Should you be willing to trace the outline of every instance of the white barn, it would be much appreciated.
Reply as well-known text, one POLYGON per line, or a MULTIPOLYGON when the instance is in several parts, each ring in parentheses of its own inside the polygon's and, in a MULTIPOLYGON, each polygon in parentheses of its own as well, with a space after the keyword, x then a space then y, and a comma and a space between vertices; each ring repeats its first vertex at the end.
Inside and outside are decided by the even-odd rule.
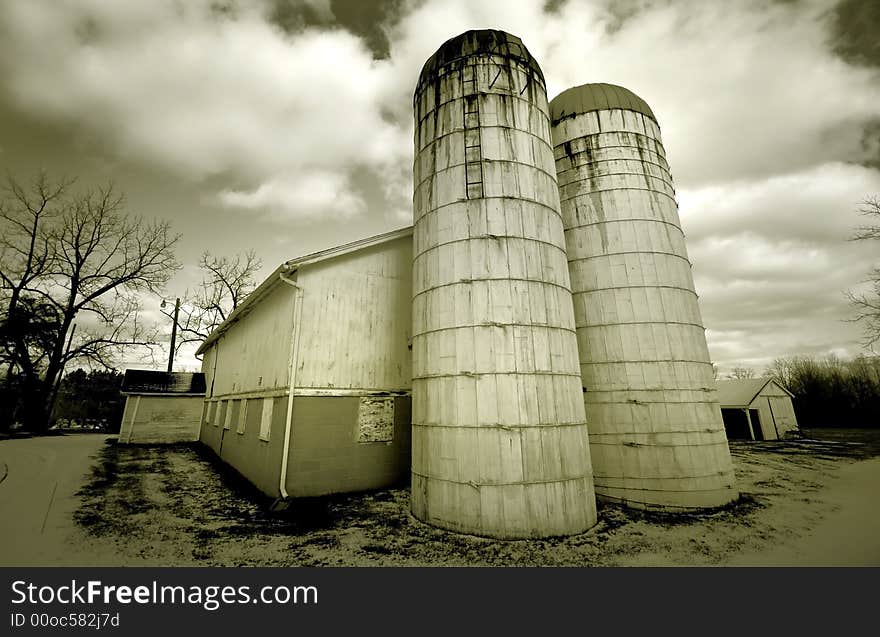
POLYGON ((305 497, 386 487, 407 476, 410 465, 411 313, 413 228, 406 228, 293 259, 282 264, 199 347, 207 388, 199 440, 280 505, 292 497, 305 497))
POLYGON ((728 439, 774 440, 783 438, 786 433, 797 430, 798 426, 792 402, 793 395, 775 378, 717 380, 718 395, 728 439))

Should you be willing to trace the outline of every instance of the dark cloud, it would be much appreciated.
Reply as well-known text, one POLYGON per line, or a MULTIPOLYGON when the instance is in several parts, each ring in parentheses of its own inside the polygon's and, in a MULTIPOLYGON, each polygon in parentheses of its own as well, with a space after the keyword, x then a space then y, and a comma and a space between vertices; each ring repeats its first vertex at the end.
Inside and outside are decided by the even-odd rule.
POLYGON ((272 0, 268 14, 269 20, 291 34, 300 33, 307 28, 315 27, 324 28, 342 28, 362 38, 376 59, 388 58, 390 46, 386 31, 401 15, 400 11, 406 0, 377 0, 373 1, 353 0, 329 0, 318 2, 304 2, 300 0, 272 0))
POLYGON ((325 2, 304 2, 300 0, 272 0, 267 11, 268 20, 290 34, 300 33, 309 27, 317 26, 324 27, 334 26, 335 18, 329 0, 325 2))
MULTIPOLYGON (((578 83, 606 81, 626 86, 647 100, 659 117, 676 185, 713 355, 724 367, 746 362, 757 367, 780 355, 804 352, 855 353, 859 330, 849 322, 843 291, 859 284, 876 260, 869 247, 847 243, 860 199, 880 190, 880 82, 877 15, 880 3, 845 0, 743 1, 556 0, 536 2, 449 0, 203 0, 139 2, 5 0, 0 6, 0 165, 19 173, 43 165, 58 173, 75 172, 86 182, 115 177, 138 212, 174 218, 186 253, 197 254, 207 245, 221 254, 256 247, 269 270, 286 258, 406 224, 411 217, 412 93, 421 64, 449 37, 470 28, 501 28, 521 36, 544 70, 551 96, 578 83)), ((173 284, 182 290, 197 275, 191 267, 173 284)))
POLYGON ((390 53, 390 43, 387 35, 388 29, 394 25, 402 17, 401 10, 405 5, 405 0, 379 0, 367 2, 360 0, 332 0, 331 6, 340 26, 363 38, 377 59, 387 58, 390 53))
POLYGON ((875 0, 842 0, 831 10, 833 30, 832 34, 834 51, 849 63, 867 66, 880 67, 880 3, 875 0))

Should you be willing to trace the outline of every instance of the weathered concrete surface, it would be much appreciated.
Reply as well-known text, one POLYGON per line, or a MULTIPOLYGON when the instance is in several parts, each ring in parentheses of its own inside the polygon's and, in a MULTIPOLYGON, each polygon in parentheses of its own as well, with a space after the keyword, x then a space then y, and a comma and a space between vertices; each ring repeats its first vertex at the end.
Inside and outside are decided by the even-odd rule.
POLYGON ((644 101, 620 86, 590 84, 568 90, 551 102, 552 132, 571 283, 586 414, 589 425, 596 495, 637 508, 676 510, 721 506, 736 498, 732 465, 716 394, 707 344, 670 173, 654 114, 644 101))
POLYGON ((0 487, 0 566, 48 565, 68 562, 65 555, 71 548, 67 544, 77 535, 73 515, 79 503, 76 493, 84 484, 95 459, 109 436, 97 434, 75 434, 0 441, 0 467, 6 466, 8 472, 0 487))
POLYGON ((413 325, 412 513, 419 519, 452 530, 499 538, 538 537, 579 533, 595 524, 596 516, 586 421, 583 408, 568 268, 549 132, 549 113, 543 77, 536 63, 519 39, 501 31, 470 31, 446 42, 424 67, 415 94, 413 325))

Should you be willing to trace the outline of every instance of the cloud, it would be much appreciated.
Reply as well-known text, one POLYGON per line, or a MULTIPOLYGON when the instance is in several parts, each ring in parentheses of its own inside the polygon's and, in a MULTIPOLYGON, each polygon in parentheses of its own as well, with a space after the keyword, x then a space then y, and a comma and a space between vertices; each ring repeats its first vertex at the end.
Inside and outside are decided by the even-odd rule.
POLYGON ((300 0, 307 6, 316 13, 319 18, 323 20, 333 20, 335 17, 331 5, 331 0, 300 0))
POLYGON ((860 327, 848 320, 853 315, 843 292, 857 288, 876 262, 876 245, 848 240, 857 225, 863 222, 857 211, 859 201, 869 192, 880 192, 880 172, 853 164, 830 163, 798 172, 765 179, 710 186, 680 193, 682 224, 688 235, 688 244, 711 352, 717 361, 729 367, 742 361, 760 369, 777 357, 802 353, 824 353, 832 349, 852 355, 859 351, 860 327))
POLYGON ((856 209, 867 194, 880 191, 880 171, 862 166, 837 162, 829 162, 791 173, 764 178, 734 181, 679 191, 678 197, 682 222, 691 242, 700 241, 708 237, 723 237, 750 229, 765 237, 781 240, 797 237, 806 241, 839 244, 852 235, 855 226, 862 221, 856 209))
MULTIPOLYGON (((828 349, 855 351, 859 328, 843 321, 849 312, 841 292, 857 285, 874 264, 872 246, 848 242, 859 200, 880 190, 880 68, 840 57, 840 5, 831 0, 765 1, 568 0, 552 3, 552 11, 533 1, 408 0, 396 15, 375 11, 385 20, 358 33, 384 33, 388 53, 377 60, 366 38, 334 25, 333 4, 324 0, 298 5, 272 0, 226 3, 209 0, 136 2, 8 0, 0 5, 0 91, 20 109, 45 120, 65 123, 98 147, 113 150, 120 161, 148 162, 175 178, 217 190, 202 198, 206 217, 219 206, 259 220, 283 220, 317 227, 330 219, 373 219, 377 232, 410 219, 412 188, 412 95, 422 64, 445 40, 470 28, 500 28, 520 36, 544 69, 550 97, 571 86, 588 82, 615 82, 641 95, 657 112, 676 185, 713 354, 723 363, 757 361, 783 353, 828 349)), ((847 21, 847 38, 857 38, 858 21, 847 21)), ((340 228, 328 223, 323 241, 340 228)))
POLYGON ((743 2, 651 2, 612 29, 611 18, 581 13, 579 2, 567 2, 554 17, 556 44, 544 44, 548 51, 542 61, 553 92, 584 82, 605 81, 626 86, 644 98, 658 115, 673 172, 679 187, 787 173, 830 161, 866 161, 878 158, 880 136, 866 137, 866 130, 880 119, 880 75, 876 69, 848 65, 834 53, 829 42, 831 1, 810 1, 793 3, 743 2))
MULTIPOLYGON (((0 56, 7 92, 27 110, 74 124, 128 156, 147 160, 197 180, 218 173, 256 185, 302 168, 350 173, 354 166, 366 166, 395 184, 384 193, 392 208, 409 199, 412 125, 411 98, 420 67, 444 40, 468 28, 495 27, 520 35, 544 67, 551 96, 571 85, 594 81, 619 82, 645 97, 659 115, 677 183, 684 187, 785 173, 830 161, 868 161, 880 152, 877 129, 880 83, 876 69, 850 65, 834 54, 829 35, 833 3, 817 0, 794 3, 739 2, 619 3, 568 0, 547 13, 535 2, 432 0, 405 5, 399 18, 386 27, 391 50, 388 59, 375 60, 363 39, 341 29, 314 26, 287 33, 270 19, 278 3, 256 2, 225 5, 211 1, 130 3, 68 0, 49 4, 12 0, 0 9, 0 56)), ((329 2, 313 0, 308 7, 326 20, 333 16, 329 2)))
POLYGON ((348 218, 365 212, 366 204, 362 198, 352 191, 347 178, 341 174, 327 171, 305 173, 264 183, 252 191, 224 190, 219 194, 220 201, 226 207, 239 209, 264 211, 280 219, 317 219, 348 218))
POLYGON ((880 156, 876 126, 880 116, 880 76, 875 68, 848 64, 832 50, 833 2, 811 1, 794 3, 740 2, 562 2, 546 15, 535 3, 469 2, 422 2, 391 31, 391 52, 401 76, 412 81, 397 87, 402 97, 411 91, 423 61, 447 38, 468 28, 494 26, 520 36, 544 69, 550 97, 571 86, 589 82, 609 82, 626 86, 646 99, 658 115, 676 184, 712 353, 723 366, 749 363, 761 369, 779 355, 829 351, 858 352, 859 327, 845 320, 851 315, 842 291, 858 285, 870 269, 875 257, 872 247, 845 241, 860 220, 855 211, 864 195, 880 191, 880 172, 868 165, 880 156))
POLYGON ((21 107, 38 115, 74 123, 90 137, 108 143, 121 154, 156 164, 183 177, 198 180, 214 175, 228 175, 229 181, 268 191, 296 190, 297 180, 287 186, 277 183, 301 170, 337 173, 341 182, 355 166, 380 167, 403 163, 412 143, 383 115, 382 96, 388 63, 374 60, 362 40, 343 30, 309 29, 290 35, 268 21, 260 3, 219 13, 210 2, 105 3, 94 1, 38 4, 27 1, 6 3, 0 15, 0 55, 6 90, 21 107))
POLYGON ((834 2, 818 0, 790 3, 751 0, 733 3, 719 0, 695 2, 594 2, 567 0, 547 14, 538 3, 521 2, 449 0, 420 3, 390 30, 392 59, 398 80, 396 104, 409 117, 409 100, 422 64, 444 40, 468 28, 492 27, 504 29, 521 37, 544 69, 550 98, 568 87, 589 82, 609 82, 623 85, 645 98, 658 115, 677 186, 692 188, 729 181, 758 179, 799 171, 830 162, 872 162, 880 158, 880 75, 877 68, 848 64, 833 50, 834 2))

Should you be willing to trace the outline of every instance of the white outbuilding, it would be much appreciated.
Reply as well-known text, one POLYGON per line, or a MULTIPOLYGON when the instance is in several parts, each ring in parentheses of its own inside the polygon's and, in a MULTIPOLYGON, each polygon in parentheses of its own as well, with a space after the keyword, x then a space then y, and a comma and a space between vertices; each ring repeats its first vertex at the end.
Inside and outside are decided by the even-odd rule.
POLYGON ((718 397, 728 439, 774 440, 782 438, 789 432, 796 431, 798 427, 792 402, 793 394, 789 391, 775 378, 717 380, 718 397))
POLYGON ((203 373, 166 372, 160 371, 127 369, 124 376, 121 392, 127 398, 118 441, 124 444, 145 444, 191 442, 198 440, 200 422, 205 395, 205 377, 203 373))

